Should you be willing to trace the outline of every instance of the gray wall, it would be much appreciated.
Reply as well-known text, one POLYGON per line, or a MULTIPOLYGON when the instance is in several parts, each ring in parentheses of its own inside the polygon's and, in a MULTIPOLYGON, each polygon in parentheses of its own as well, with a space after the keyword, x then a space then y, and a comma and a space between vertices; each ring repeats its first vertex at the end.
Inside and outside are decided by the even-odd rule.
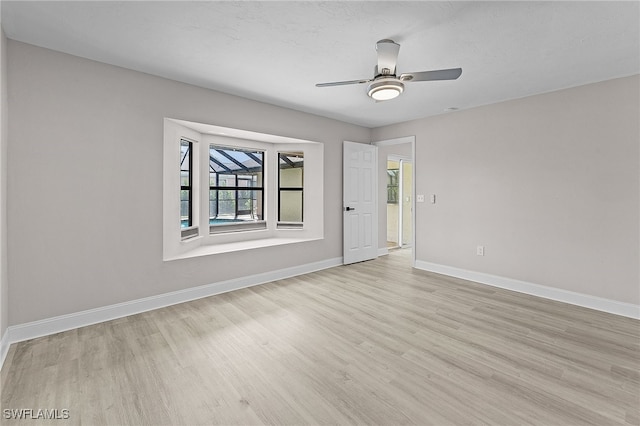
POLYGON ((256 102, 44 49, 10 40, 8 44, 11 118, 9 125, 9 158, 8 213, 10 233, 8 241, 10 305, 9 323, 13 325, 230 279, 342 256, 342 140, 369 142, 371 130, 321 117, 256 102), (163 117, 168 117, 316 141, 324 143, 325 240, 168 262, 162 262, 162 181, 163 117))
POLYGON ((7 262, 7 216, 6 212, 7 186, 7 171, 8 117, 7 84, 7 40, 0 24, 0 339, 4 335, 7 328, 9 319, 8 314, 8 291, 7 262))
POLYGON ((372 130, 373 141, 411 135, 416 135, 416 188, 418 194, 437 194, 437 204, 418 203, 416 208, 417 260, 500 276, 628 303, 640 304, 639 156, 640 76, 632 76, 502 103, 394 125, 372 130), (485 257, 476 256, 476 245, 485 245, 485 257))

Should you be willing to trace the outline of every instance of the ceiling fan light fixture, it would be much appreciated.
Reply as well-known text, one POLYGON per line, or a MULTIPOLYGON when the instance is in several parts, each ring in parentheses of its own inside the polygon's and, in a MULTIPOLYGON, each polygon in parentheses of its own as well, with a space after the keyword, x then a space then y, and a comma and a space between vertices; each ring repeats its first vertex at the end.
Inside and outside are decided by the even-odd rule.
POLYGON ((404 88, 404 84, 396 79, 381 79, 376 81, 375 81, 368 86, 367 91, 368 96, 377 101, 381 101, 388 100, 395 98, 403 92, 404 88))

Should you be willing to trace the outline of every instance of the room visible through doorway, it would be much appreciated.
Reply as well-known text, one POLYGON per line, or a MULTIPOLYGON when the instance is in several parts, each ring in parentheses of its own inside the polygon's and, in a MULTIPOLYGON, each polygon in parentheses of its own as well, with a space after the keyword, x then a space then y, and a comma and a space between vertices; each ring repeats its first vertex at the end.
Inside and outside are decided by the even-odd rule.
POLYGON ((412 196, 413 192, 412 183, 412 162, 408 159, 396 156, 389 156, 387 162, 387 231, 386 235, 387 245, 388 249, 403 248, 407 248, 412 246, 412 196))

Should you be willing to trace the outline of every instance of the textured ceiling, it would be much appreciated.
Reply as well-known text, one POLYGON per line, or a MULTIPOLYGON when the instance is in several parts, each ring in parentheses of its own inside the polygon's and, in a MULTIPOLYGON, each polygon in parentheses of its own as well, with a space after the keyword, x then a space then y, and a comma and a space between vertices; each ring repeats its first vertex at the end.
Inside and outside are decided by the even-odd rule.
POLYGON ((449 107, 463 109, 570 87, 640 73, 640 2, 351 2, 218 2, 162 1, 118 2, 74 1, 68 2, 2 1, 2 26, 8 38, 208 88, 370 127, 375 127, 442 113, 449 107), (376 61, 375 42, 388 37, 401 44, 398 62, 398 73, 457 67, 463 68, 463 75, 456 81, 408 83, 404 94, 394 100, 376 103, 366 96, 366 85, 315 88, 314 83, 372 77, 376 61))

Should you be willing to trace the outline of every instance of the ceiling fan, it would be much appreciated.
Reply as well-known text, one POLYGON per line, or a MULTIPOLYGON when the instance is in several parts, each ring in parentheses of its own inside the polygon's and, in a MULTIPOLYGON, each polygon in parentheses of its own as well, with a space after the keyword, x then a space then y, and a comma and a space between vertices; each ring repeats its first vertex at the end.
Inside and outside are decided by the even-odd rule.
POLYGON ((456 80, 461 74, 463 69, 457 68, 417 72, 396 74, 396 64, 400 45, 389 39, 384 39, 376 42, 376 48, 378 59, 377 64, 374 69, 374 77, 371 79, 366 79, 316 84, 316 87, 340 86, 345 85, 370 83, 367 88, 367 92, 368 96, 377 101, 382 101, 392 99, 400 95, 404 90, 405 83, 410 82, 444 80, 456 80))

